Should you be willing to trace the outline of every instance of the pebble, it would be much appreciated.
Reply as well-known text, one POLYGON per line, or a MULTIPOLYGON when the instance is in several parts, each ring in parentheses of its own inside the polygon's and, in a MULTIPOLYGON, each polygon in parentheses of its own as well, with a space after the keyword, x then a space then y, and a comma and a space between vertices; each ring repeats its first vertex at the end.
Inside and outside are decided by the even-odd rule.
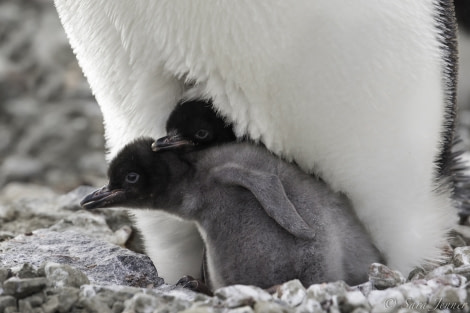
POLYGON ((275 298, 279 299, 287 303, 290 307, 295 307, 301 304, 304 300, 306 296, 306 290, 299 280, 292 280, 281 285, 276 291, 275 298))
POLYGON ((437 277, 443 276, 444 275, 453 273, 454 269, 454 265, 452 264, 448 264, 441 266, 434 269, 427 273, 425 277, 427 279, 431 279, 437 277))
POLYGON ((17 307, 17 300, 15 297, 11 296, 0 296, 0 312, 2 312, 6 309, 11 307, 16 309, 17 307))
POLYGON ((48 285, 48 281, 45 277, 33 278, 25 278, 21 279, 16 277, 12 277, 3 283, 3 290, 6 295, 11 295, 15 296, 20 299, 26 297, 44 289, 48 285))
POLYGON ((45 274, 49 281, 53 283, 57 287, 79 287, 85 284, 89 284, 90 282, 86 275, 82 272, 77 269, 70 266, 66 264, 59 264, 51 262, 45 263, 44 270, 45 274))
POLYGON ((470 265, 470 249, 469 245, 464 247, 458 247, 454 249, 454 251, 453 264, 457 267, 468 265, 470 265))
POLYGON ((369 279, 372 283, 375 288, 380 289, 384 289, 396 286, 405 282, 405 279, 402 274, 397 271, 392 270, 386 266, 382 264, 376 263, 372 263, 369 269, 369 279))
POLYGON ((229 308, 235 308, 247 305, 253 305, 258 301, 270 301, 273 297, 269 293, 262 289, 257 287, 241 285, 234 285, 217 289, 214 293, 215 296, 224 301, 224 304, 229 308))

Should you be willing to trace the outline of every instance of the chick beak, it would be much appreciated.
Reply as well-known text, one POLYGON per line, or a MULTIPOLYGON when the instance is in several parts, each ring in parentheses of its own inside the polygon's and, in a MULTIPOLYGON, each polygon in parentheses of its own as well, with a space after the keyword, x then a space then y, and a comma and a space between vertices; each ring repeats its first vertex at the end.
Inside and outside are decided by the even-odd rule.
POLYGON ((160 138, 153 142, 152 146, 152 150, 154 151, 167 150, 181 147, 194 146, 195 144, 191 140, 187 139, 182 136, 178 134, 174 134, 176 135, 171 135, 160 138))
POLYGON ((91 209, 109 207, 121 204, 125 199, 125 191, 122 189, 118 189, 110 190, 108 184, 102 188, 95 191, 85 197, 79 204, 85 209, 91 209))

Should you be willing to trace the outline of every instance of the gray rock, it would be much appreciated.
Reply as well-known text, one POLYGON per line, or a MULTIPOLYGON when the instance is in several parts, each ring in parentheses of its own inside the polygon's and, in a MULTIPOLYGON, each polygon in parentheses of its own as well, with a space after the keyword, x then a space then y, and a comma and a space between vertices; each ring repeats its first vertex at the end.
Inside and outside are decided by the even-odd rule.
POLYGON ((106 285, 113 284, 143 287, 150 286, 160 286, 164 281, 158 277, 155 267, 148 257, 108 243, 92 239, 82 234, 69 231, 60 233, 48 230, 40 230, 29 236, 21 235, 9 241, 0 243, 0 250, 4 252, 0 257, 0 264, 4 267, 12 267, 26 262, 38 268, 43 262, 52 262, 71 265, 86 274, 92 282, 106 285))
POLYGON ((468 245, 466 241, 463 236, 458 233, 457 231, 453 230, 452 232, 451 230, 449 237, 450 235, 448 242, 449 240, 449 243, 453 248, 466 246, 468 245))
POLYGON ((311 306, 309 307, 307 311, 302 310, 298 310, 301 308, 297 307, 296 309, 285 306, 275 302, 259 301, 255 303, 254 308, 253 308, 256 313, 272 313, 276 312, 283 313, 288 313, 296 311, 298 312, 315 312, 313 311, 311 306))
POLYGON ((57 223, 50 227, 49 230, 58 232, 71 231, 87 234, 87 236, 121 246, 124 246, 132 233, 132 229, 130 226, 126 225, 114 232, 109 227, 103 214, 94 214, 88 211, 80 210, 62 219, 57 223))
POLYGON ((274 297, 286 303, 291 307, 295 307, 299 305, 303 302, 306 297, 306 290, 303 286, 299 280, 293 280, 288 282, 287 282, 278 287, 274 297))
POLYGON ((215 296, 222 300, 225 306, 229 308, 234 308, 241 307, 246 305, 251 306, 258 301, 271 301, 273 297, 268 293, 264 290, 260 288, 252 286, 238 285, 234 285, 217 289, 214 293, 215 296))
MULTIPOLYGON (((316 312, 324 312, 322 304, 318 300, 308 297, 302 302, 302 304, 295 308, 296 313, 297 312, 303 312, 307 313, 316 312)), ((321 302, 324 303, 326 302, 321 302)))
POLYGON ((454 249, 454 251, 453 264, 457 267, 465 265, 470 265, 470 247, 466 246, 467 247, 458 247, 454 249))
POLYGON ((48 285, 48 281, 45 277, 31 278, 26 278, 20 279, 16 277, 12 277, 3 283, 3 289, 5 294, 14 296, 18 298, 23 298, 33 294, 44 289, 48 285))
POLYGON ((375 288, 380 289, 384 289, 396 286, 405 282, 403 275, 397 271, 391 270, 386 265, 375 263, 370 266, 369 271, 369 280, 371 281, 375 288))
POLYGON ((408 280, 412 281, 416 280, 420 280, 425 278, 426 276, 426 272, 423 268, 419 267, 417 267, 410 272, 408 276, 408 280))
POLYGON ((18 277, 19 278, 34 278, 39 276, 36 269, 29 264, 30 263, 26 263, 22 265, 16 273, 14 270, 12 274, 18 277))
POLYGON ((32 295, 28 297, 18 300, 18 305, 21 311, 21 307, 36 308, 40 307, 44 302, 46 298, 42 292, 38 292, 38 293, 32 295))
POLYGON ((338 306, 341 312, 351 312, 356 309, 361 308, 365 310, 370 310, 371 308, 369 303, 367 299, 362 292, 358 291, 352 291, 347 293, 343 296, 338 297, 338 306))
POLYGON ((11 271, 9 269, 5 268, 0 268, 0 287, 2 286, 3 282, 11 276, 11 271))
POLYGON ((339 282, 335 282, 323 284, 318 284, 310 286, 307 290, 307 297, 315 300, 322 303, 336 302, 336 296, 345 296, 347 292, 352 290, 346 283, 342 281, 337 281, 339 282))
POLYGON ((76 288, 70 287, 61 287, 63 288, 58 288, 46 289, 46 293, 49 297, 54 299, 47 302, 43 305, 44 312, 52 311, 53 313, 55 308, 59 312, 69 312, 73 305, 77 302, 79 298, 79 294, 80 290, 76 288), (56 308, 55 302, 57 297, 59 306, 56 308))
POLYGON ((405 299, 402 293, 399 290, 391 288, 393 289, 382 290, 384 291, 378 290, 373 291, 368 295, 368 300, 372 308, 371 312, 383 313, 384 312, 396 312, 406 304, 405 299))
POLYGON ((7 308, 14 308, 16 311, 17 305, 17 301, 15 297, 11 296, 0 296, 0 312, 4 312, 7 308))
POLYGON ((465 265, 454 269, 454 271, 453 271, 455 274, 463 276, 468 280, 470 279, 470 265, 465 265))
POLYGON ((45 313, 51 313, 56 312, 59 310, 60 306, 60 301, 58 296, 54 295, 55 296, 50 296, 47 301, 43 306, 42 304, 42 308, 45 313))
POLYGON ((425 279, 429 280, 430 279, 453 273, 454 269, 454 268, 453 264, 448 264, 436 268, 426 274, 425 279))
POLYGON ((446 274, 429 280, 427 284, 435 284, 441 286, 445 286, 460 287, 465 285, 467 281, 467 279, 463 276, 455 274, 446 274))
POLYGON ((85 284, 89 284, 90 282, 85 274, 77 269, 70 266, 66 264, 60 264, 49 262, 45 264, 44 269, 45 274, 49 281, 53 283, 57 287, 79 287, 85 284))

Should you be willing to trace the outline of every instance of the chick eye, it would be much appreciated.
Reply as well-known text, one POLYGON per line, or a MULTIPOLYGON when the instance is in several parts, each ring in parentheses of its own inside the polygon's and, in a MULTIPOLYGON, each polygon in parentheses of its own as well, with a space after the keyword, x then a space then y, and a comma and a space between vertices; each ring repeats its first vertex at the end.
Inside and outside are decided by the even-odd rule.
POLYGON ((130 173, 128 173, 125 180, 126 180, 126 182, 133 184, 137 182, 139 179, 140 175, 136 173, 132 172, 130 173))
POLYGON ((202 140, 206 139, 209 135, 209 131, 204 129, 201 129, 199 130, 195 133, 195 137, 200 140, 202 140))

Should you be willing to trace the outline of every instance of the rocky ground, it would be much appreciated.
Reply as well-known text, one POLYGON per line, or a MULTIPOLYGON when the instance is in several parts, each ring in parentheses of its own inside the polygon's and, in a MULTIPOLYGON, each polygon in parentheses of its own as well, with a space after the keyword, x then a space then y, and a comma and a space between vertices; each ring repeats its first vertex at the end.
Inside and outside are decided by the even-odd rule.
MULTIPOLYGON (((287 282, 272 294, 258 288, 246 286, 233 286, 217 290, 213 298, 164 284, 153 264, 142 252, 140 239, 125 211, 107 209, 92 213, 81 210, 77 202, 91 189, 82 185, 101 186, 105 181, 104 141, 101 114, 64 35, 51 0, 0 0, 0 312, 219 312, 351 312, 470 311, 467 282, 470 277, 470 228, 456 225, 454 238, 447 248, 447 258, 442 263, 402 275, 379 265, 371 266, 370 281, 360 286, 351 287, 339 282, 303 288, 298 281, 287 282)), ((470 36, 460 34, 461 63, 459 103, 460 111, 459 132, 466 150, 470 150, 470 36)))
POLYGON ((470 277, 470 229, 464 225, 458 228, 447 248, 446 258, 442 263, 418 269, 406 276, 378 264, 371 265, 368 282, 358 286, 349 286, 342 282, 315 285, 305 288, 296 280, 287 282, 271 292, 256 287, 239 285, 222 288, 215 291, 212 297, 195 293, 178 286, 166 285, 148 257, 124 248, 131 237, 131 222, 121 210, 105 209, 92 212, 81 210, 78 202, 93 188, 82 187, 62 195, 44 187, 32 187, 19 184, 10 186, 1 192, 0 197, 7 200, 0 207, 0 221, 2 225, 0 248, 0 312, 48 313, 59 312, 189 312, 237 312, 390 312, 435 311, 470 312, 470 298, 468 294, 467 281, 470 277), (17 194, 26 191, 34 191, 29 197, 18 200, 17 194))

